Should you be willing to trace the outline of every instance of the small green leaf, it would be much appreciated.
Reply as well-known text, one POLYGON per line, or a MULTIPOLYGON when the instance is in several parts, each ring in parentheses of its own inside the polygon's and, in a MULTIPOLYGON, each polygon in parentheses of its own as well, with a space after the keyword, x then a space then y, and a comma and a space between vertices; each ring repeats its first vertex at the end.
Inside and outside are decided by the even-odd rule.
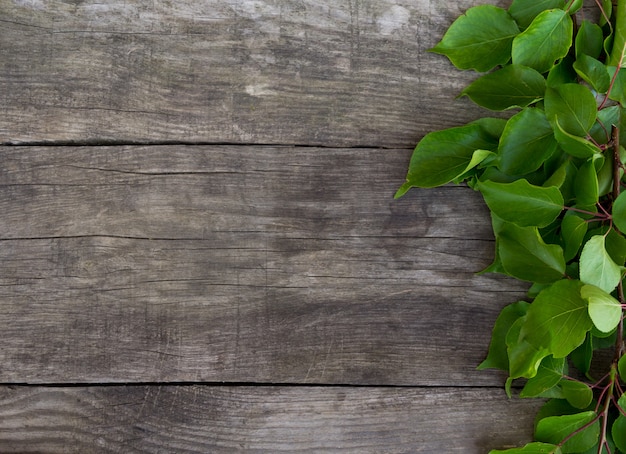
POLYGON ((406 182, 396 194, 396 198, 401 196, 412 187, 434 187, 448 183, 462 175, 473 165, 477 164, 488 155, 486 151, 496 147, 497 141, 485 133, 481 126, 477 124, 467 125, 429 133, 417 144, 411 159, 406 182))
POLYGON ((546 81, 548 87, 555 87, 569 83, 578 83, 577 74, 573 68, 574 58, 568 55, 553 67, 549 72, 546 81))
POLYGON ((583 283, 593 285, 601 289, 606 293, 610 293, 615 289, 621 278, 621 267, 616 264, 606 250, 605 245, 605 237, 602 235, 595 235, 589 239, 583 247, 580 258, 580 278, 583 283))
POLYGON ((575 178, 575 192, 578 204, 582 206, 593 206, 598 202, 599 194, 599 185, 595 165, 592 159, 588 159, 579 169, 575 178))
POLYGON ((518 65, 508 65, 501 69, 478 78, 462 92, 461 96, 466 95, 475 103, 488 109, 499 111, 517 107, 525 107, 543 98, 546 86, 544 77, 532 68, 518 65))
MULTIPOLYGON (((542 361, 550 353, 544 348, 537 348, 524 339, 520 335, 522 329, 528 317, 524 316, 515 321, 507 333, 506 337, 507 353, 509 360, 509 380, 522 377, 531 378, 535 376, 542 361)), ((511 382, 507 381, 508 389, 511 382)), ((509 388, 506 393, 510 395, 509 388)))
POLYGON ((626 69, 624 68, 620 69, 616 77, 615 73, 617 69, 616 67, 609 67, 608 70, 610 77, 615 79, 614 84, 609 94, 609 98, 620 103, 622 106, 626 106, 626 69))
POLYGON ((514 223, 522 227, 529 226, 545 227, 553 222, 563 210, 563 198, 558 188, 534 186, 524 179, 521 179, 511 183, 499 183, 488 181, 477 183, 477 188, 482 194, 490 210, 497 216, 505 221, 514 223))
POLYGON ((575 14, 578 11, 582 8, 583 4, 583 0, 568 0, 566 8, 565 8, 567 12, 571 15, 575 14))
POLYGON ((567 133, 561 126, 558 116, 555 120, 554 136, 560 146, 565 152, 574 157, 586 159, 601 151, 595 144, 581 137, 567 133))
POLYGON ((479 125, 486 136, 490 138, 495 142, 499 141, 507 122, 505 119, 499 118, 483 117, 472 122, 469 124, 475 124, 479 125))
POLYGON ((586 55, 596 59, 601 55, 603 47, 603 33, 600 26, 588 20, 583 20, 580 25, 575 40, 575 50, 577 59, 582 55, 586 55))
POLYGON ((550 122, 555 122, 557 116, 563 129, 569 133, 581 137, 585 137, 593 125, 596 120, 597 114, 597 109, 595 97, 588 88, 579 84, 565 84, 557 87, 549 87, 546 91, 544 100, 546 116, 550 122))
MULTIPOLYGON (((538 422, 535 434, 535 438, 540 441, 548 443, 559 444, 568 437, 596 419, 597 417, 594 411, 588 411, 577 414, 547 417, 538 422)), ((598 442, 600 430, 599 420, 595 422, 585 429, 577 433, 566 441, 561 447, 563 453, 576 453, 583 452, 592 448, 598 442)))
POLYGON ((622 315, 622 311, 620 303, 608 293, 594 285, 584 285, 581 289, 581 296, 588 301, 589 305, 588 312, 593 322, 597 329, 605 333, 611 332, 620 322, 622 315))
POLYGON ((514 64, 519 64, 531 67, 542 73, 551 69, 557 60, 565 57, 571 47, 573 35, 573 22, 569 15, 561 9, 552 9, 541 12, 525 30, 514 38, 512 46, 512 60, 514 64))
POLYGON ((562 454, 561 448, 556 445, 537 442, 533 442, 528 444, 523 447, 506 449, 507 450, 491 450, 488 454, 562 454))
POLYGON ((608 233, 605 238, 605 247, 614 262, 620 266, 624 266, 626 259, 626 239, 614 229, 610 229, 608 233))
POLYGON ((544 187, 554 186, 560 189, 560 191, 566 204, 572 199, 574 198, 574 187, 573 187, 576 174, 578 170, 570 158, 565 160, 543 184, 544 187))
POLYGON ((626 417, 620 414, 613 424, 611 431, 612 436, 615 444, 618 449, 622 452, 626 452, 626 417))
POLYGON ((541 237, 536 227, 520 227, 511 223, 506 223, 497 234, 498 252, 503 267, 508 274, 522 280, 541 283, 549 283, 559 280, 564 276, 565 268, 565 262, 562 249, 559 245, 546 244, 541 237))
POLYGON ((536 375, 528 380, 520 393, 520 397, 524 398, 533 397, 537 397, 556 386, 560 383, 564 375, 565 361, 564 357, 557 359, 551 356, 548 356, 542 360, 536 375))
POLYGON ((565 0, 514 0, 508 10, 510 14, 516 21, 521 28, 527 28, 532 22, 538 14, 548 9, 561 8, 565 7, 565 0))
POLYGON ((485 72, 505 63, 510 59, 512 40, 520 32, 516 23, 506 10, 490 5, 480 5, 469 9, 452 24, 441 40, 431 51, 437 53, 446 55, 458 69, 474 69, 481 72, 485 72))
POLYGON ((609 88, 611 81, 611 76, 610 76, 606 66, 602 63, 594 58, 584 54, 581 54, 578 58, 573 67, 578 75, 589 84, 599 93, 605 93, 609 88))
POLYGON ((575 280, 565 279, 555 283, 551 286, 540 292, 528 310, 526 322, 522 325, 520 336, 538 348, 547 348, 555 358, 562 358, 566 356, 584 342, 587 332, 592 328, 593 324, 588 314, 587 303, 580 295, 582 283, 575 280))
POLYGON ((560 386, 567 401, 574 407, 580 409, 586 409, 591 403, 593 399, 593 391, 588 385, 582 382, 568 379, 564 379, 560 382, 560 386))
POLYGON ((496 321, 493 329, 487 357, 478 367, 479 370, 492 368, 509 371, 509 364, 506 342, 506 336, 511 327, 516 320, 525 315, 530 304, 524 301, 520 301, 509 305, 502 309, 496 321))
POLYGON ((626 192, 622 192, 613 203, 612 214, 613 221, 617 227, 621 232, 626 232, 626 192))
POLYGON ((576 215, 566 215, 563 220, 561 226, 561 233, 564 245, 564 257, 566 262, 570 260, 576 256, 582 244, 584 238, 587 231, 588 225, 586 221, 576 215))
MULTIPOLYGON (((624 381, 626 381, 626 354, 619 359, 618 366, 618 370, 620 377, 624 381)), ((626 401, 623 407, 623 408, 626 412, 626 401)))
POLYGON ((598 143, 601 144, 605 144, 609 142, 611 138, 611 125, 615 124, 615 125, 619 124, 620 116, 620 106, 617 105, 603 108, 598 113, 596 122, 588 134, 598 143))
POLYGON ((509 119, 501 137, 498 150, 499 158, 498 168, 503 172, 510 175, 525 175, 538 169, 554 152, 557 147, 552 128, 541 109, 531 108, 526 108, 509 119))
POLYGON ((594 345, 593 341, 593 337, 589 332, 583 343, 571 353, 570 358, 573 364, 581 373, 586 374, 588 373, 591 367, 591 363, 593 356, 594 345))

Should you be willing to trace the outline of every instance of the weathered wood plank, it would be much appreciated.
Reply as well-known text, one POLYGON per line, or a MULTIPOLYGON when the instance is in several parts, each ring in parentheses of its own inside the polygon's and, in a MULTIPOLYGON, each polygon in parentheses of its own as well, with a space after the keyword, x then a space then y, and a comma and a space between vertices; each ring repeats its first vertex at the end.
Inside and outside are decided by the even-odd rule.
POLYGON ((208 453, 258 452, 415 453, 446 453, 483 454, 492 449, 530 442, 532 431, 532 415, 539 407, 538 401, 507 400, 502 391, 486 389, 432 389, 277 387, 140 386, 136 387, 52 388, 0 388, 0 450, 4 453, 41 452, 52 453, 208 453))
POLYGON ((426 131, 463 123, 478 117, 478 109, 465 100, 453 99, 473 75, 456 71, 445 58, 427 53, 454 18, 470 6, 487 2, 507 7, 509 0, 416 1, 394 0, 303 0, 221 1, 185 0, 142 0, 80 1, 0 0, 0 143, 51 141, 93 141, 136 142, 165 141, 362 146, 411 147, 426 131))
POLYGON ((486 351, 493 322, 501 307, 522 297, 525 286, 500 277, 473 275, 491 261, 493 245, 487 213, 479 196, 468 188, 452 187, 413 192, 398 202, 391 197, 403 179, 410 152, 403 150, 162 146, 156 147, 6 147, 0 149, 0 330, 3 334, 0 381, 7 383, 194 381, 440 385, 501 385, 502 376, 474 370, 486 351))

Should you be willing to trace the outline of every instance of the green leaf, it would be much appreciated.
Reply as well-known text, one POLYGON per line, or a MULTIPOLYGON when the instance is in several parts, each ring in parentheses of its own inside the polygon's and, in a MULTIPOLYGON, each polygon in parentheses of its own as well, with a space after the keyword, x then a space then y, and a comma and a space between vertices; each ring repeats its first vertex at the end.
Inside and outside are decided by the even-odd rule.
POLYGON ((563 209, 563 198, 558 188, 534 186, 524 179, 521 179, 511 183, 499 183, 488 181, 477 183, 477 188, 482 194, 487 205, 494 214, 505 221, 514 223, 521 227, 530 226, 544 227, 552 223, 559 215, 563 209))
POLYGON ((593 206, 598 202, 599 194, 599 185, 596 171, 593 159, 588 159, 579 169, 575 178, 575 191, 577 202, 580 206, 593 206))
POLYGON ((565 359, 548 356, 542 360, 535 376, 529 379, 520 393, 520 397, 525 398, 532 397, 536 397, 557 386, 562 379, 564 374, 565 364, 565 359))
POLYGON ((481 5, 469 9, 451 25, 441 40, 431 51, 447 56, 458 69, 474 69, 481 72, 486 72, 509 61, 511 54, 512 39, 520 32, 516 23, 506 10, 490 5, 481 5))
POLYGON ((598 144, 605 144, 609 142, 611 133, 611 125, 615 124, 615 125, 619 124, 620 118, 620 107, 617 105, 604 108, 598 112, 597 119, 589 133, 589 134, 598 144))
POLYGON ((593 399, 593 391, 588 385, 582 382, 568 379, 564 379, 560 382, 560 386, 567 401, 574 407, 580 409, 586 409, 591 403, 593 399))
POLYGON ((548 9, 561 8, 565 7, 565 0, 514 0, 508 10, 510 14, 516 21, 521 28, 527 28, 532 22, 538 14, 548 9))
POLYGON ((541 109, 531 108, 526 108, 509 119, 501 137, 498 150, 499 158, 498 168, 503 172, 510 175, 525 175, 538 169, 554 152, 557 147, 552 128, 541 109))
POLYGON ((507 122, 505 119, 499 118, 483 117, 472 122, 469 124, 475 124, 479 125, 486 136, 490 138, 495 142, 499 141, 507 122))
POLYGON ((577 74, 573 68, 574 58, 568 55, 553 67, 549 72, 546 82, 548 87, 554 87, 569 83, 578 83, 577 74))
POLYGON ((533 21, 527 29, 514 38, 512 46, 512 60, 514 64, 519 64, 531 67, 542 73, 551 69, 556 61, 566 56, 572 43, 573 33, 573 25, 572 20, 566 12, 560 9, 552 9, 541 12, 533 21))
POLYGON ((593 356, 594 345, 593 341, 593 337, 589 332, 583 343, 571 353, 570 358, 573 364, 581 373, 586 374, 588 373, 591 367, 591 363, 593 356))
POLYGON ((611 66, 620 66, 620 63, 624 64, 624 54, 626 51, 626 3, 623 1, 617 1, 617 8, 614 14, 616 24, 614 32, 614 37, 611 52, 607 63, 611 66))
POLYGON ((566 262, 570 260, 576 256, 582 244, 584 238, 587 231, 588 225, 586 221, 576 215, 566 215, 563 220, 561 226, 561 233, 564 245, 564 257, 566 262))
POLYGON ((578 75, 589 84, 599 93, 606 93, 611 83, 611 77, 605 65, 594 58, 584 54, 581 54, 578 58, 573 67, 578 75))
POLYGON ((588 20, 583 20, 580 25, 575 40, 575 49, 576 57, 578 58, 582 55, 586 55, 596 59, 601 55, 603 47, 603 39, 604 39, 602 30, 600 26, 588 20))
POLYGON ((611 229, 608 233, 605 238, 605 247, 614 262, 622 267, 626 261, 626 239, 621 234, 617 233, 615 229, 611 229))
POLYGON ((568 14, 572 15, 582 8, 583 4, 583 0, 568 0, 566 8, 565 8, 568 13, 568 14))
POLYGON ((517 107, 525 107, 543 98, 546 86, 544 77, 532 68, 518 65, 508 65, 501 69, 478 78, 462 92, 461 96, 466 95, 475 103, 488 109, 499 111, 517 107))
POLYGON ((574 197, 574 189, 573 187, 576 174, 578 170, 570 158, 562 163, 548 179, 544 182, 543 186, 546 187, 553 186, 558 187, 566 204, 574 197))
POLYGON ((614 422, 611 431, 612 436, 615 444, 618 449, 622 452, 626 452, 626 419, 623 415, 619 415, 617 419, 614 422))
MULTIPOLYGON (((620 377, 624 381, 626 381, 626 354, 619 359, 618 366, 618 370, 620 377)), ((623 409, 626 411, 626 402, 623 409)))
POLYGON ((581 137, 567 133, 562 127, 558 118, 558 116, 555 120, 554 136, 560 146, 565 152, 574 157, 586 159, 601 151, 595 144, 581 137))
POLYGON ((492 368, 509 371, 509 363, 506 342, 506 336, 511 327, 516 320, 525 315, 530 304, 524 301, 520 301, 509 305, 502 309, 496 321, 493 329, 487 357, 478 367, 479 370, 492 368))
POLYGON ((396 198, 401 196, 412 187, 434 187, 448 183, 462 175, 473 166, 488 156, 487 150, 494 148, 498 142, 485 133, 481 126, 477 124, 467 125, 429 133, 417 144, 411 159, 406 182, 398 191, 396 198))
POLYGON ((605 237, 602 235, 595 235, 589 239, 583 247, 580 258, 580 279, 583 283, 594 285, 607 293, 611 293, 615 289, 621 278, 621 267, 614 262, 606 250, 605 245, 605 237))
POLYGON ((537 442, 533 442, 528 444, 523 447, 506 449, 507 450, 491 450, 488 454, 562 454, 561 448, 556 445, 537 442))
POLYGON ((544 102, 546 115, 549 121, 554 123, 557 117, 563 129, 569 133, 581 137, 585 137, 593 125, 596 120, 597 110, 595 98, 589 89, 582 85, 578 84, 565 84, 557 87, 550 87, 546 90, 544 102))
POLYGON ((617 68, 613 67, 609 67, 608 72, 611 78, 614 78, 614 84, 609 94, 609 98, 620 103, 622 106, 626 106, 626 69, 622 68, 616 76, 615 75, 617 68))
POLYGON ((626 192, 622 192, 613 203, 612 212, 612 217, 614 223, 621 232, 626 232, 626 192))
POLYGON ((594 285, 584 285, 581 289, 581 296, 588 301, 589 306, 588 309, 589 315, 597 329, 605 333, 609 333, 616 328, 620 321, 622 316, 622 309, 620 303, 608 293, 594 285))
POLYGON ((576 280, 564 279, 541 291, 529 308, 526 321, 521 329, 520 336, 538 348, 547 348, 555 358, 561 358, 566 356, 584 342, 587 332, 592 328, 593 324, 588 314, 587 303, 580 295, 582 283, 576 280))
MULTIPOLYGON (((594 411, 588 411, 572 415, 554 416, 545 418, 538 422, 535 434, 535 438, 540 441, 548 443, 559 444, 573 433, 590 423, 597 417, 594 411)), ((563 453, 576 453, 583 452, 591 448, 598 442, 600 429, 599 421, 596 422, 587 428, 577 433, 566 441, 561 447, 563 453)))
POLYGON ((511 223, 506 223, 497 234, 498 252, 503 267, 508 274, 522 280, 541 283, 549 283, 559 280, 564 276, 565 268, 565 262, 562 249, 559 245, 546 244, 541 237, 536 227, 520 227, 511 223))
MULTIPOLYGON (((522 377, 531 378, 536 375, 541 362, 550 353, 544 348, 537 348, 521 337, 521 331, 528 317, 524 316, 515 321, 507 333, 506 337, 507 353, 509 360, 509 380, 522 377)), ((507 381, 507 394, 510 394, 510 381, 507 381)))

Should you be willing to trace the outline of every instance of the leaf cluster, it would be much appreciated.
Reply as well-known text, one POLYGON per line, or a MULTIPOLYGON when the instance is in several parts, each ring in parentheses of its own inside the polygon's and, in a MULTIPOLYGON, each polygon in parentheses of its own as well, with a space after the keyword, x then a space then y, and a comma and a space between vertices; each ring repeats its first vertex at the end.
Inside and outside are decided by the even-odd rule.
POLYGON ((485 117, 465 125, 427 134, 417 145, 412 156, 406 180, 395 196, 400 197, 412 187, 427 188, 461 182, 480 192, 491 213, 495 242, 495 261, 484 271, 501 273, 531 283, 527 301, 519 301, 505 307, 496 321, 487 357, 479 368, 499 368, 509 373, 506 388, 509 395, 514 380, 522 379, 521 397, 540 397, 549 399, 537 417, 534 442, 525 446, 491 453, 626 453, 626 358, 624 346, 624 280, 626 257, 626 192, 620 192, 624 181, 626 129, 626 71, 623 67, 626 30, 626 1, 596 0, 601 19, 596 23, 583 18, 581 0, 513 0, 508 10, 490 5, 472 7, 452 24, 432 52, 444 55, 459 69, 476 71, 480 75, 459 94, 490 111, 506 111, 512 115, 485 117), (615 356, 604 378, 592 378, 591 363, 595 351, 612 347, 615 356), (579 371, 569 373, 571 364, 579 371))

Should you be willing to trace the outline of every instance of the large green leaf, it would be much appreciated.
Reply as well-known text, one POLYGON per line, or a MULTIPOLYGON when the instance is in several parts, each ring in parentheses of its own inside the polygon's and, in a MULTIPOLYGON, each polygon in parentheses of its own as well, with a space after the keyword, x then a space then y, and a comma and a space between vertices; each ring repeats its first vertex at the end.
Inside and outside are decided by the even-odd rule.
POLYGON ((480 161, 488 156, 487 150, 495 148, 497 144, 497 140, 487 134, 479 124, 472 124, 429 133, 419 142, 415 149, 410 162, 406 183, 402 186, 395 197, 403 195, 410 187, 433 187, 445 184, 464 174, 472 166, 478 165, 480 161))
MULTIPOLYGON (((515 107, 525 107, 543 98, 546 86, 544 77, 532 68, 518 65, 508 65, 501 69, 483 76, 479 78, 467 87, 460 95, 466 95, 477 104, 488 109, 499 111, 515 107)), ((605 71, 607 78, 609 73, 605 71)))
POLYGON ((598 442, 600 430, 599 420, 582 431, 578 430, 591 423, 597 417, 594 411, 585 411, 577 414, 547 417, 539 421, 535 433, 535 438, 540 441, 555 444, 559 444, 564 440, 577 431, 579 432, 567 440, 561 447, 563 453, 579 453, 591 449, 598 442))
POLYGON ((587 55, 595 59, 596 59, 601 55, 603 47, 603 33, 600 26, 588 20, 583 20, 580 25, 575 40, 575 52, 578 59, 582 55, 587 55))
POLYGON ((623 67, 626 62, 624 55, 626 51, 626 4, 623 0, 617 2, 617 8, 614 13, 616 24, 613 42, 608 64, 611 66, 620 66, 620 62, 623 67))
POLYGON ((556 8, 563 8, 565 5, 565 0, 514 0, 508 10, 511 16, 514 18, 521 28, 525 28, 529 26, 538 14, 546 10, 556 8))
POLYGON ((605 243, 605 237, 602 235, 595 235, 589 239, 583 247, 580 257, 580 280, 586 284, 590 284, 602 289, 605 293, 610 293, 615 289, 621 278, 621 267, 614 262, 606 250, 605 243))
POLYGON ((494 368, 506 371, 510 370, 506 342, 506 336, 511 327, 516 320, 525 315, 530 305, 529 302, 521 301, 509 305, 502 309, 496 321, 493 329, 487 357, 478 367, 479 370, 494 368))
POLYGON ((529 308, 526 321, 521 329, 521 337, 526 339, 537 348, 547 348, 555 358, 561 358, 566 356, 584 342, 587 332, 592 328, 593 324, 588 314, 587 301, 581 297, 580 290, 583 284, 579 281, 570 279, 564 279, 541 291, 529 308))
POLYGON ((541 12, 525 30, 514 38, 512 46, 512 60, 514 64, 519 64, 531 67, 542 73, 551 69, 556 61, 566 56, 573 40, 573 22, 569 15, 561 9, 552 9, 541 12))
POLYGON ((458 69, 474 69, 481 72, 486 72, 498 65, 502 65, 510 59, 512 40, 520 32, 516 23, 506 10, 490 5, 481 5, 469 9, 452 24, 441 40, 431 51, 437 53, 446 55, 458 69))
POLYGON ((492 212, 504 221, 511 222, 523 227, 528 226, 544 227, 552 223, 563 210, 563 198, 558 188, 554 187, 543 187, 531 185, 527 180, 521 179, 511 183, 498 183, 490 181, 478 182, 476 186, 483 196, 486 203, 492 212))
POLYGON ((538 169, 554 152, 557 147, 552 128, 545 115, 539 108, 526 108, 509 119, 501 137, 498 149, 499 158, 498 167, 502 172, 511 175, 525 175, 538 169))
POLYGON ((594 285, 584 285, 581 290, 581 296, 588 301, 588 312, 596 328, 603 332, 608 333, 617 327, 622 317, 622 309, 620 303, 608 293, 594 285))
POLYGON ((528 380, 520 393, 520 397, 524 398, 531 397, 536 397, 557 386, 563 377, 565 368, 565 359, 548 356, 542 360, 536 375, 528 380))
POLYGON ((532 282, 549 283, 559 280, 565 275, 565 262, 562 249, 559 245, 546 244, 541 237, 536 227, 520 227, 511 223, 504 223, 502 227, 496 234, 499 255, 501 263, 506 273, 519 279, 532 282))
MULTIPOLYGON (((621 378, 625 381, 626 381, 626 354, 625 354, 619 359, 618 366, 618 371, 621 378)), ((626 412, 626 397, 624 397, 625 401, 625 406, 624 404, 623 408, 626 412)))
POLYGON ((506 449, 507 450, 491 450, 488 454, 561 454, 562 452, 559 446, 553 444, 549 444, 538 442, 534 442, 528 444, 523 447, 506 449))
POLYGON ((595 122, 597 115, 597 109, 595 97, 588 88, 579 84, 566 84, 556 87, 549 87, 546 91, 544 100, 546 116, 550 122, 555 122, 557 117, 562 128, 568 133, 582 137, 585 137, 595 122))

